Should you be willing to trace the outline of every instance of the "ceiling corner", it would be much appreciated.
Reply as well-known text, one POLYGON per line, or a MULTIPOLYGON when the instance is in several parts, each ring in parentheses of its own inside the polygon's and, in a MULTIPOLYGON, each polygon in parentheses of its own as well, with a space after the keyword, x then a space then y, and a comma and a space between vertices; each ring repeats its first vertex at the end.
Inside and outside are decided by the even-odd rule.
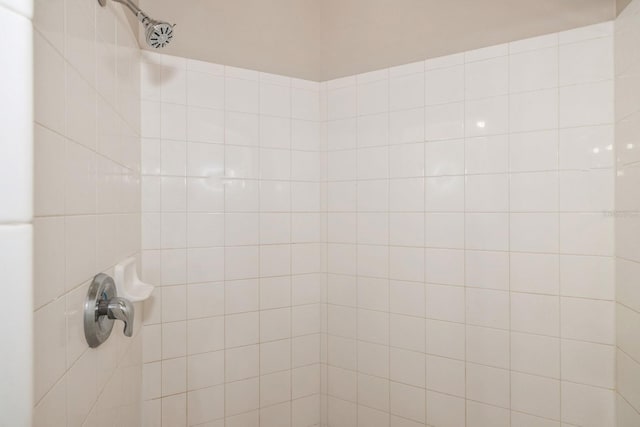
POLYGON ((615 3, 616 11, 617 15, 618 15, 630 4, 632 0, 616 0, 616 5, 615 3))

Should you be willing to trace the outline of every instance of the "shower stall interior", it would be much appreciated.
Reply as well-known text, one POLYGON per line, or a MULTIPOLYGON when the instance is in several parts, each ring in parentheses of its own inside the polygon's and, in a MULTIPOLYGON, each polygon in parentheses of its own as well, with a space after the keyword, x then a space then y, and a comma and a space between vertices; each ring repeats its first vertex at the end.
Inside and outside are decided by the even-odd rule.
POLYGON ((176 55, 186 44, 179 16, 156 22, 131 0, 0 0, 0 21, 11 35, 0 42, 0 62, 8 78, 0 80, 0 92, 29 103, 0 107, 0 128, 10 136, 0 154, 0 225, 0 268, 13 283, 0 320, 12 327, 1 347, 0 425, 22 426, 215 427, 422 427, 640 426, 640 300, 636 278, 640 277, 639 168, 640 0, 634 0, 613 20, 416 61, 319 81, 176 55), (144 289, 138 293, 122 289, 122 277, 144 289), (132 26, 130 11, 142 25, 132 26))

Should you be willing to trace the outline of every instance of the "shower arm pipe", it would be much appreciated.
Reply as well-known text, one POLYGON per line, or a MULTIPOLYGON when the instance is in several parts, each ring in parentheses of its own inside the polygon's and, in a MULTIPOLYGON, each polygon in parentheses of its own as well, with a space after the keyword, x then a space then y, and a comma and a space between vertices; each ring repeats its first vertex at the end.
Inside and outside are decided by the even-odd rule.
POLYGON ((131 10, 131 11, 143 25, 147 26, 151 20, 148 15, 147 15, 136 5, 130 0, 111 0, 113 1, 122 4, 131 10))

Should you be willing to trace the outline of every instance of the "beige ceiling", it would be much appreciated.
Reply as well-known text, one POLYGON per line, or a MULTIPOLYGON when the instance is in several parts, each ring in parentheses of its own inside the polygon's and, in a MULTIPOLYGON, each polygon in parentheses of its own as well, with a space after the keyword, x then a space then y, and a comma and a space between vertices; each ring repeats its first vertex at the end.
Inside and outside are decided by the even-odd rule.
POLYGON ((174 41, 164 52, 196 59, 320 81, 514 40, 572 28, 612 19, 631 0, 140 0, 141 7, 152 17, 177 23, 174 41))
POLYGON ((632 0, 616 0, 617 11, 618 15, 632 0))

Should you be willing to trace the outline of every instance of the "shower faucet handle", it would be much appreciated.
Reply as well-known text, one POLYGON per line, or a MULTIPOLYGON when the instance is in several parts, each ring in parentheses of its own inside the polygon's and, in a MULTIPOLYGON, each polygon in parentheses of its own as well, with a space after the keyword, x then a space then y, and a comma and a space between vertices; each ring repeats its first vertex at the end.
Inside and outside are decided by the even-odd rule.
POLYGON ((97 347, 107 340, 111 333, 115 320, 120 320, 124 322, 124 335, 130 338, 133 334, 134 310, 134 305, 126 299, 117 296, 117 290, 114 282, 112 278, 106 274, 100 273, 94 277, 88 291, 84 306, 84 331, 87 342, 91 348, 97 347))
POLYGON ((114 297, 108 300, 101 300, 98 305, 97 312, 97 316, 106 316, 110 319, 115 320, 120 320, 124 322, 124 336, 131 337, 133 333, 134 307, 132 303, 125 299, 118 297, 114 297))

